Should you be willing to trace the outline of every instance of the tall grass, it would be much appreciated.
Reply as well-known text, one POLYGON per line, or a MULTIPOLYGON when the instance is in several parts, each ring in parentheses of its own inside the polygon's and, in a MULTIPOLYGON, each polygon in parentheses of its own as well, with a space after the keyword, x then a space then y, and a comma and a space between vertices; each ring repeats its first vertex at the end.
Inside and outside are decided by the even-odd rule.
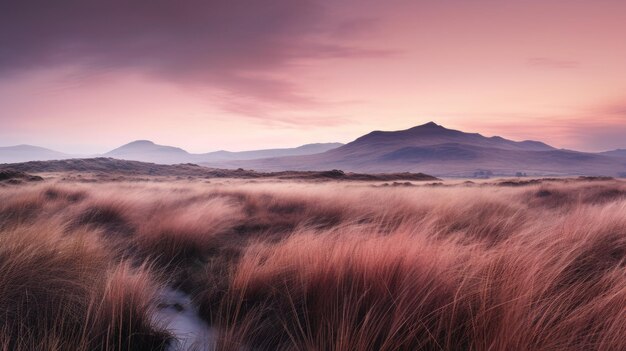
POLYGON ((103 247, 95 241, 92 233, 79 230, 66 232, 62 226, 52 221, 46 223, 24 224, 14 229, 2 231, 0 238, 0 350, 155 350, 164 348, 168 338, 166 332, 152 328, 149 315, 154 291, 153 277, 144 266, 132 270, 127 263, 116 263, 103 247))
POLYGON ((303 350, 626 350, 626 185, 619 181, 570 180, 532 183, 526 186, 506 187, 485 183, 467 185, 461 182, 435 187, 374 187, 364 183, 320 184, 285 182, 206 184, 192 181, 161 183, 45 184, 4 187, 0 192, 0 350, 144 350, 165 348, 169 336, 152 323, 156 297, 166 283, 191 294, 204 319, 219 330, 219 349, 303 350))

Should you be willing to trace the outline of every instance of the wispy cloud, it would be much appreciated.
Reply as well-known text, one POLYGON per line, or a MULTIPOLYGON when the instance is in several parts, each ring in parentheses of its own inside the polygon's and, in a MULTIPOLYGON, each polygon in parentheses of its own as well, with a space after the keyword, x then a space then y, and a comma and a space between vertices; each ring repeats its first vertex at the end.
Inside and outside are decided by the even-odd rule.
POLYGON ((608 103, 549 113, 520 114, 494 113, 485 113, 478 116, 463 115, 469 119, 461 126, 466 129, 480 131, 488 135, 499 135, 517 140, 532 139, 545 142, 559 148, 566 148, 584 151, 603 151, 626 147, 626 104, 618 103, 608 103))
POLYGON ((0 5, 0 75, 14 74, 39 68, 72 65, 88 72, 140 72, 160 79, 188 85, 207 86, 241 98, 239 104, 253 104, 260 101, 289 106, 307 106, 316 101, 288 77, 277 75, 303 59, 347 58, 381 56, 389 53, 373 48, 358 47, 345 40, 334 39, 329 34, 328 28, 336 28, 340 32, 353 33, 366 30, 373 21, 345 19, 342 23, 331 23, 325 6, 314 0, 185 0, 181 1, 147 0, 128 1, 118 0, 58 0, 53 3, 43 0, 4 1, 0 5))
POLYGON ((526 62, 529 66, 538 68, 555 69, 571 69, 578 68, 581 64, 579 61, 573 60, 558 59, 545 57, 531 57, 533 58, 528 58, 526 62))
POLYGON ((611 115, 625 119, 624 120, 625 123, 626 121, 626 101, 622 102, 607 105, 607 106, 600 108, 600 110, 604 112, 606 114, 611 115))

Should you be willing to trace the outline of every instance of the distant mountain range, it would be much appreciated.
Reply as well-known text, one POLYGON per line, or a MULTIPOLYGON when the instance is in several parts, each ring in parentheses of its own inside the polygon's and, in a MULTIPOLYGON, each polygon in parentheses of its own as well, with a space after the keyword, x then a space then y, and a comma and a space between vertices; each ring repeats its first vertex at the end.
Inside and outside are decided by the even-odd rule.
POLYGON ((618 149, 616 150, 608 151, 600 153, 600 154, 608 156, 625 157, 626 157, 626 149, 618 149))
POLYGON ((196 163, 208 163, 226 161, 250 160, 264 158, 306 155, 324 152, 343 145, 339 143, 322 143, 308 144, 293 148, 283 148, 233 152, 224 150, 200 154, 194 154, 177 147, 159 145, 147 140, 137 140, 117 148, 104 154, 92 155, 71 155, 40 147, 27 145, 22 145, 6 147, 0 147, 0 163, 13 163, 33 161, 59 160, 64 159, 92 157, 107 157, 125 160, 148 162, 163 164, 196 163))
MULTIPOLYGON (((242 168, 263 171, 313 171, 339 169, 350 172, 386 173, 395 172, 422 172, 436 176, 451 177, 479 177, 527 175, 531 176, 590 175, 626 176, 626 150, 617 150, 598 153, 588 153, 556 148, 538 141, 513 141, 498 136, 490 137, 449 129, 432 122, 402 131, 374 131, 344 145, 339 143, 309 144, 294 148, 261 150, 238 152, 219 151, 201 154, 193 154, 177 147, 158 145, 146 140, 135 141, 108 152, 102 156, 120 159, 167 164, 194 163, 213 168, 242 168)), ((72 156, 46 149, 22 145, 22 146, 0 148, 0 162, 18 162, 67 158, 72 156)))
POLYGON ((0 147, 0 163, 13 163, 37 160, 45 161, 46 160, 52 160, 65 159, 73 156, 66 154, 52 150, 36 146, 26 145, 16 145, 18 146, 0 147))
POLYGON ((296 170, 341 169, 346 171, 375 173, 384 172, 422 172, 436 176, 451 177, 475 177, 532 175, 536 176, 595 175, 626 176, 626 155, 619 150, 602 153, 587 153, 555 148, 539 141, 511 141, 498 136, 486 137, 476 133, 470 133, 449 129, 435 123, 431 122, 410 129, 390 132, 374 131, 340 147, 322 153, 309 155, 261 159, 244 161, 213 163, 210 165, 229 168, 240 167, 268 171, 285 169, 296 170))

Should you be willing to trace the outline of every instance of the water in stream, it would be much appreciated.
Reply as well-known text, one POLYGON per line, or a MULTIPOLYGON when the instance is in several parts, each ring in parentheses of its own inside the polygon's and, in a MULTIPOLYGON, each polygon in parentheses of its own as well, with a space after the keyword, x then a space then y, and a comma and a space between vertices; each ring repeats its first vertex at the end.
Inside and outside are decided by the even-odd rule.
POLYGON ((169 346, 168 351, 212 351, 216 349, 217 331, 200 318, 197 309, 193 304, 190 297, 186 294, 180 291, 169 288, 165 288, 161 293, 157 302, 157 308, 154 318, 155 324, 169 331, 172 335, 174 339, 169 346))

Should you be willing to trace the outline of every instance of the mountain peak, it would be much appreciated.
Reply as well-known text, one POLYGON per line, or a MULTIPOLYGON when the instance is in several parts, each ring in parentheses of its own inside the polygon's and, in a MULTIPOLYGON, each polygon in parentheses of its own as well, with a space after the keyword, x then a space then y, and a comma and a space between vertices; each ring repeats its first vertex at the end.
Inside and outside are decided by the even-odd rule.
POLYGON ((155 143, 149 140, 137 140, 130 142, 123 146, 130 146, 135 145, 139 146, 140 145, 155 145, 155 143))
POLYGON ((448 129, 432 121, 429 122, 421 125, 419 125, 411 128, 408 130, 446 130, 448 129))
POLYGON ((438 127, 443 128, 443 126, 439 125, 436 123, 432 121, 429 122, 424 124, 418 127, 438 127))
POLYGON ((405 131, 410 132, 431 133, 449 132, 453 132, 455 130, 449 129, 432 121, 427 123, 410 128, 405 131))
POLYGON ((376 153, 385 148, 394 149, 392 148, 400 149, 408 147, 429 147, 456 144, 463 145, 474 148, 477 147, 497 149, 512 150, 541 151, 552 150, 553 148, 548 145, 539 142, 529 141, 524 141, 520 142, 509 140, 499 136, 487 137, 477 133, 468 133, 453 129, 448 129, 432 121, 425 124, 414 127, 409 129, 396 131, 375 131, 365 135, 346 145, 337 150, 354 150, 363 148, 367 148, 376 153))
POLYGON ((170 161, 174 160, 176 156, 185 157, 189 155, 185 150, 177 147, 159 145, 149 140, 137 140, 121 146, 105 154, 105 156, 115 157, 123 159, 143 161, 144 160, 158 163, 165 160, 170 161))

